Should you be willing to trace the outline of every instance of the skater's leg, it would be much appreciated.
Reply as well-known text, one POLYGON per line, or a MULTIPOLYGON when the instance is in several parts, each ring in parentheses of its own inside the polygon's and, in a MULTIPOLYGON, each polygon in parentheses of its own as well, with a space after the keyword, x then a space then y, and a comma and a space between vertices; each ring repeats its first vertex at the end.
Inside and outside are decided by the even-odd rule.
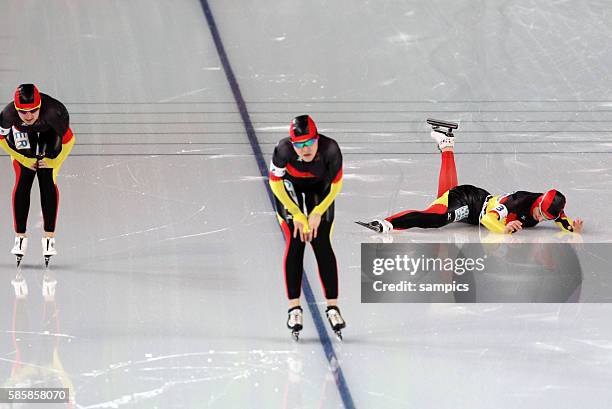
POLYGON ((27 226, 27 222, 30 204, 30 196, 32 185, 37 171, 35 171, 25 167, 15 160, 14 159, 13 164, 16 175, 12 198, 14 221, 14 227, 15 231, 18 236, 25 236, 27 226))
POLYGON ((439 148, 442 153, 441 158, 441 164, 438 185, 438 192, 437 197, 441 197, 447 191, 458 185, 458 181, 454 158, 454 137, 450 137, 444 133, 435 130, 431 132, 431 136, 436 142, 439 148))
POLYGON ((333 222, 323 220, 319 226, 317 238, 311 241, 316 258, 318 266, 320 280, 322 284, 327 303, 326 314, 331 327, 338 337, 342 340, 342 335, 341 330, 347 325, 344 320, 337 305, 338 291, 338 279, 336 258, 331 245, 331 237, 333 230, 333 222))
MULTIPOLYGON (((293 238, 292 234, 294 226, 292 220, 287 218, 283 218, 282 215, 277 213, 278 218, 286 241, 286 245, 284 257, 284 266, 286 289, 287 295, 289 302, 287 326, 292 332, 293 339, 297 341, 299 337, 299 333, 303 327, 303 311, 300 305, 301 285, 303 270, 303 260, 305 243, 301 241, 299 237, 293 238)), ((286 216, 286 212, 280 212, 286 216)))
POLYGON ((290 220, 285 220, 279 216, 279 220, 286 242, 285 252, 283 261, 286 287, 287 296, 289 301, 289 308, 300 306, 301 285, 303 270, 303 260, 305 245, 299 237, 293 238, 292 234, 293 230, 293 222, 290 220))
POLYGON ((325 297, 328 305, 337 305, 338 285, 337 262, 331 243, 331 237, 333 229, 333 221, 322 220, 319 226, 316 238, 311 242, 317 262, 320 280, 323 288, 325 297))
POLYGON ((48 266, 49 258, 57 254, 55 246, 55 230, 59 200, 59 192, 55 180, 55 169, 47 168, 40 168, 37 172, 38 181, 40 192, 41 206, 44 223, 44 236, 41 241, 43 253, 45 260, 45 264, 48 266))
POLYGON ((445 193, 454 187, 458 185, 458 181, 456 167, 454 159, 454 153, 452 148, 446 148, 442 151, 441 158, 441 165, 438 183, 438 196, 436 197, 441 197, 445 193))
POLYGON ((401 230, 414 227, 427 228, 439 228, 451 222, 447 217, 448 205, 448 191, 431 203, 429 207, 423 210, 410 210, 399 213, 386 218, 385 220, 391 223, 394 230, 401 230))
POLYGON ((41 207, 43 215, 44 225, 45 237, 54 237, 59 203, 59 191, 54 181, 53 173, 54 169, 45 168, 43 169, 39 169, 37 173, 39 187, 40 191, 41 207))

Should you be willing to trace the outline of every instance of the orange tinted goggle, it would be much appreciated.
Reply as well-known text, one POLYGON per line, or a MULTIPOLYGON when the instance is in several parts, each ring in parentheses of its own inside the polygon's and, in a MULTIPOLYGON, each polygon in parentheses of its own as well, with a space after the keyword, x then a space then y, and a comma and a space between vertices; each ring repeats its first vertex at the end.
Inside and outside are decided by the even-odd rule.
POLYGON ((37 112, 40 108, 41 107, 41 103, 34 107, 26 107, 28 108, 22 107, 18 107, 16 103, 15 106, 15 108, 20 112, 25 113, 29 113, 27 112, 33 113, 37 112))
POLYGON ((544 220, 548 220, 547 221, 556 219, 557 218, 546 211, 542 209, 542 202, 541 200, 538 206, 538 209, 544 220))

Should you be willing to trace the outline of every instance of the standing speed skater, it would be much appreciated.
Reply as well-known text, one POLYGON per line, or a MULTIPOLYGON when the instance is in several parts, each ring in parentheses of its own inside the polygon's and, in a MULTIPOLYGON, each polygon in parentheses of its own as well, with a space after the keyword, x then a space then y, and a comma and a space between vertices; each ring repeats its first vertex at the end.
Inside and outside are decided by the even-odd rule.
POLYGON ((16 176, 12 199, 14 220, 15 242, 11 253, 16 256, 18 266, 27 249, 28 239, 26 235, 31 190, 34 179, 38 178, 44 226, 44 234, 42 240, 42 247, 45 264, 48 265, 49 258, 57 254, 55 247, 55 231, 59 200, 59 192, 56 182, 56 178, 63 163, 73 147, 75 139, 69 125, 69 115, 65 106, 59 101, 39 91, 34 84, 21 84, 16 89, 13 102, 9 103, 0 113, 0 147, 10 155, 16 176))
POLYGON ((336 258, 331 243, 334 218, 334 201, 342 187, 342 157, 340 149, 336 141, 318 133, 315 123, 309 115, 302 115, 294 118, 290 126, 290 136, 279 141, 275 148, 270 166, 269 183, 274 194, 277 216, 286 240, 284 267, 287 295, 289 302, 288 318, 287 325, 296 341, 303 326, 303 311, 300 305, 301 286, 305 243, 309 242, 313 248, 327 304, 326 314, 333 331, 341 339, 341 331, 346 325, 337 305, 338 291, 338 276, 336 258))
POLYGON ((484 189, 470 185, 458 185, 458 181, 454 158, 454 136, 451 130, 457 128, 456 124, 444 121, 428 120, 434 127, 431 136, 436 142, 441 153, 442 160, 438 184, 438 197, 425 210, 409 210, 381 219, 356 223, 380 233, 417 227, 422 228, 438 228, 454 222, 460 222, 475 225, 482 225, 492 232, 504 234, 516 233, 524 228, 533 227, 544 221, 553 221, 564 231, 580 233, 583 227, 583 221, 579 219, 572 220, 564 212, 566 198, 562 193, 554 189, 541 193, 520 191, 504 194, 492 195, 484 189), (447 131, 442 130, 446 126, 447 131))

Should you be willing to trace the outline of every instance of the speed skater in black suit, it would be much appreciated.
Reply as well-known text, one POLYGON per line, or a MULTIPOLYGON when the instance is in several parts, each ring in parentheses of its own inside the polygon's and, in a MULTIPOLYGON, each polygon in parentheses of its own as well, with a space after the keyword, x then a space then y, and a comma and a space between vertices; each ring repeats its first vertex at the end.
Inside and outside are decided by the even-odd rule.
POLYGON ((454 136, 434 128, 430 135, 436 142, 441 152, 442 159, 438 185, 438 197, 425 210, 407 210, 382 219, 356 223, 380 233, 417 227, 422 228, 438 228, 454 222, 460 222, 475 225, 482 225, 492 232, 509 234, 518 232, 524 228, 533 227, 544 221, 553 221, 564 231, 579 233, 583 230, 583 221, 579 219, 572 220, 564 212, 566 201, 565 196, 557 190, 552 189, 542 193, 519 191, 504 194, 492 195, 484 189, 471 185, 458 185, 457 175, 454 158, 454 136))
POLYGON ((30 194, 34 179, 38 178, 44 226, 44 235, 42 239, 43 255, 47 264, 50 257, 57 254, 55 246, 55 231, 59 200, 59 192, 56 182, 56 178, 63 163, 73 147, 75 139, 69 125, 69 115, 65 106, 59 101, 39 91, 34 84, 21 84, 15 91, 14 100, 0 112, 0 147, 10 155, 16 176, 13 194, 14 229, 16 234, 14 247, 11 251, 17 258, 18 266, 27 248, 26 228, 30 204, 30 194))
POLYGON ((334 201, 342 187, 342 155, 339 147, 335 140, 318 133, 315 123, 309 115, 302 115, 294 118, 290 126, 290 136, 283 139, 276 145, 270 165, 269 183, 274 194, 277 216, 286 240, 284 267, 287 294, 289 305, 287 325, 296 341, 303 326, 303 316, 300 301, 305 243, 309 242, 313 247, 327 304, 326 314, 332 328, 341 339, 341 331, 346 325, 337 305, 338 291, 338 272, 335 255, 331 245, 334 217, 334 201))

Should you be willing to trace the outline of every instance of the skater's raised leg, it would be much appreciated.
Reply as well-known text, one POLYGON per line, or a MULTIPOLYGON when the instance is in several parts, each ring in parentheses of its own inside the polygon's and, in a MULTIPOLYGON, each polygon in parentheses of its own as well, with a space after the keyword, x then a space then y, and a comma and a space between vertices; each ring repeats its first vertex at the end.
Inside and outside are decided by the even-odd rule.
POLYGON ((458 180, 454 156, 454 137, 438 131, 433 130, 430 135, 437 144, 441 152, 441 164, 438 183, 438 188, 437 199, 424 210, 407 210, 388 217, 383 220, 378 219, 368 222, 356 222, 359 224, 372 230, 382 233, 388 232, 392 230, 401 230, 415 227, 426 228, 439 228, 453 221, 448 218, 448 192, 458 185, 458 180))
POLYGON ((437 197, 441 197, 446 192, 458 185, 458 180, 454 157, 454 137, 450 137, 443 133, 436 131, 432 131, 431 136, 438 145, 441 152, 441 164, 438 185, 438 192, 437 197))

